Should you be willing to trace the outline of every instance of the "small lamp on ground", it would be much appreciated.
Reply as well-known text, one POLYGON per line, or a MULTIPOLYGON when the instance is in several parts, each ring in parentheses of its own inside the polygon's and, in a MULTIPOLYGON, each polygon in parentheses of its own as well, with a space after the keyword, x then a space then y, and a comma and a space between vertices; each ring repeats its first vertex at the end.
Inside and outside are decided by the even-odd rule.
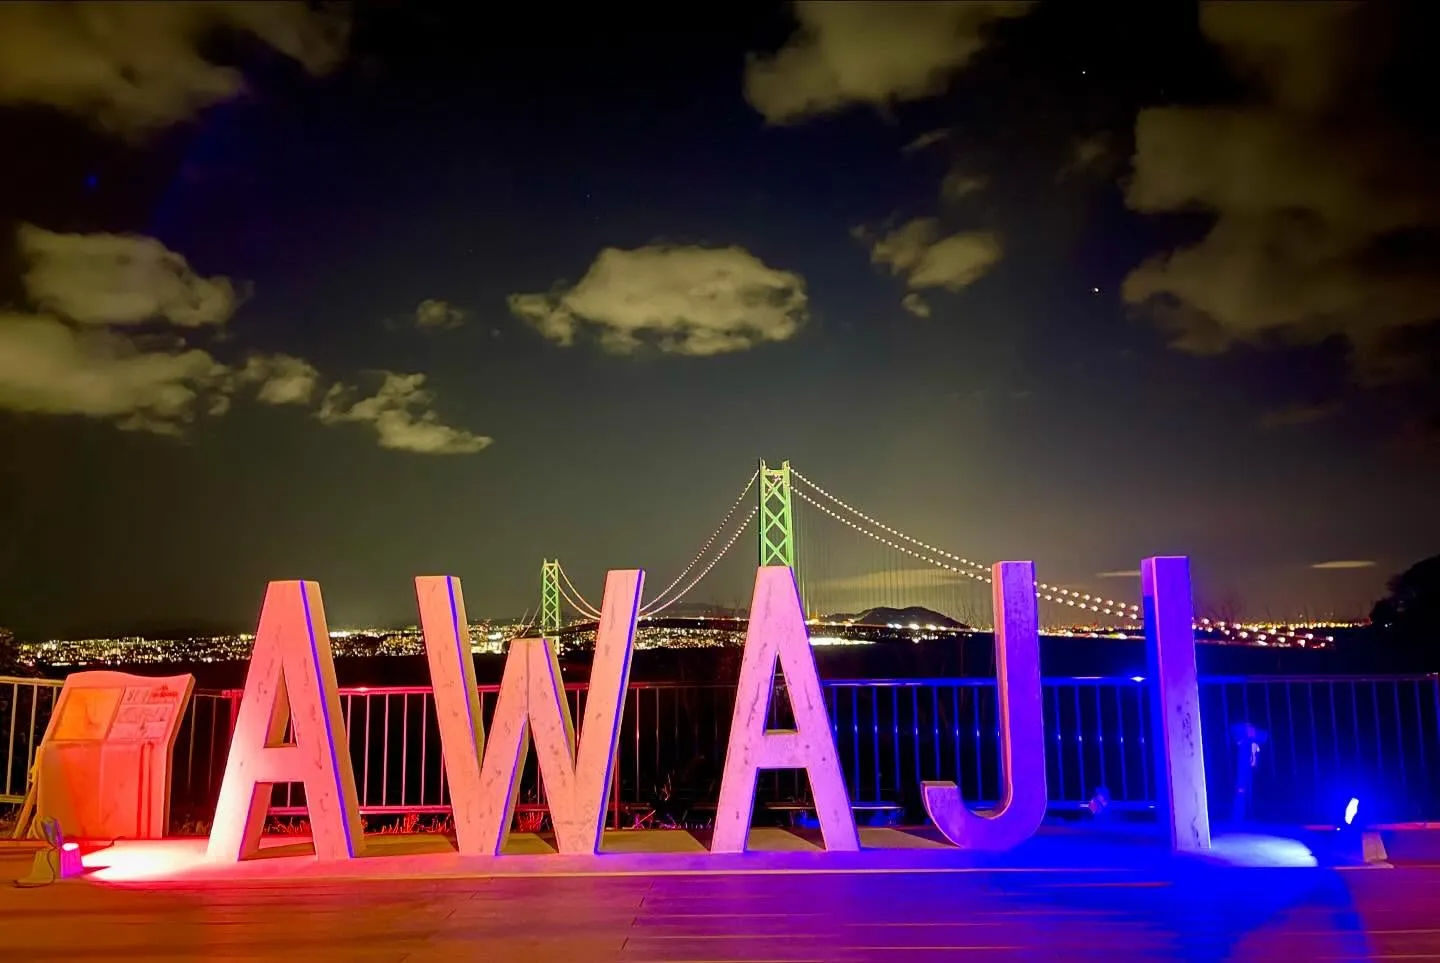
POLYGON ((84 872, 79 843, 65 839, 58 822, 53 819, 45 819, 40 827, 47 846, 36 852, 30 875, 15 882, 19 887, 33 887, 47 885, 56 881, 78 877, 84 872))

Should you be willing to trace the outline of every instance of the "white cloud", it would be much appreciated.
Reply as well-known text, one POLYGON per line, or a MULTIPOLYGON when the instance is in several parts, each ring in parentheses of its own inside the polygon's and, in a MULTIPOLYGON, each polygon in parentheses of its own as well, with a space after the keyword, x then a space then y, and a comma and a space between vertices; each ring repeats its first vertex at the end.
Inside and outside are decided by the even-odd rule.
POLYGON ((995 235, 987 232, 965 232, 940 239, 928 248, 919 262, 909 270, 908 282, 912 288, 929 288, 936 287, 954 291, 969 285, 984 275, 1001 257, 1001 248, 995 235))
POLYGON ((930 305, 913 292, 928 289, 960 290, 983 277, 1001 259, 1002 249, 997 236, 990 232, 974 231, 941 236, 938 219, 920 217, 877 239, 861 227, 851 232, 870 247, 872 264, 888 268, 891 276, 903 276, 911 293, 901 302, 907 310, 921 317, 929 317, 930 305))
POLYGON ((0 103, 47 105, 85 117, 104 129, 128 135, 144 134, 189 118, 203 108, 241 93, 244 81, 237 70, 210 62, 204 53, 215 32, 229 30, 248 34, 319 75, 335 67, 343 56, 348 28, 345 17, 333 7, 320 11, 301 3, 168 0, 148 3, 92 2, 59 3, 11 2, 0 4, 0 103))
MULTIPOLYGON (((19 231, 19 249, 28 266, 22 278, 30 310, 0 311, 0 410, 107 418, 123 429, 178 435, 198 417, 223 415, 240 389, 251 389, 262 405, 311 405, 321 388, 322 376, 311 362, 291 355, 251 353, 242 364, 229 367, 204 350, 187 346, 183 336, 224 327, 235 308, 234 287, 227 279, 199 277, 182 257, 153 239, 139 236, 58 234, 27 226, 19 231), (165 337, 149 333, 164 327, 165 337)), ((383 448, 422 453, 468 453, 487 447, 492 440, 439 423, 422 375, 388 375, 377 394, 349 404, 353 389, 337 384, 324 394, 317 414, 324 424, 359 422, 373 424, 383 448)))
POLYGON ((152 239, 132 236, 59 234, 26 225, 18 229, 17 246, 24 264, 23 285, 30 309, 0 312, 0 407, 24 412, 112 419, 120 428, 175 435, 201 414, 217 414, 226 410, 235 381, 230 370, 206 351, 187 347, 181 339, 143 338, 114 330, 149 322, 179 329, 224 325, 235 307, 234 288, 227 279, 198 277, 183 258, 152 239))
POLYGON ((494 440, 443 424, 431 407, 433 394, 423 389, 426 376, 419 374, 399 374, 386 372, 381 387, 374 395, 350 402, 357 389, 339 383, 331 387, 323 400, 317 417, 325 424, 358 423, 371 425, 376 430, 381 448, 412 453, 441 455, 475 453, 489 446, 494 440))
POLYGON ((857 104, 881 106, 894 102, 919 99, 942 92, 949 78, 987 44, 989 26, 996 20, 1024 15, 1032 4, 1025 2, 987 2, 983 0, 933 0, 929 2, 800 0, 793 7, 800 29, 773 55, 752 56, 745 73, 746 98, 771 123, 790 123, 857 104))
POLYGON ((1334 560, 1311 564, 1311 568, 1317 570, 1349 570, 1373 568, 1378 564, 1374 560, 1334 560))
POLYGON ((225 397, 227 369, 202 350, 157 351, 142 349, 129 339, 101 330, 77 329, 51 316, 0 312, 0 408, 16 411, 115 419, 123 427, 173 434, 195 418, 207 396, 212 404, 225 397))
POLYGON ((593 331, 604 350, 626 354, 647 343, 666 353, 703 356, 744 350, 765 342, 786 340, 797 334, 809 316, 805 281, 796 273, 769 267, 742 247, 651 246, 632 250, 603 249, 579 283, 544 294, 516 294, 509 297, 510 310, 552 341, 571 346, 582 331, 593 331))
POLYGON ((928 302, 919 294, 915 292, 909 292, 902 299, 901 304, 906 311, 919 318, 930 318, 932 310, 928 302))
POLYGON ((271 355, 251 355, 239 373, 240 381, 259 386, 256 396, 260 402, 272 405, 308 404, 315 394, 320 382, 320 373, 313 365, 303 359, 283 354, 271 355))
POLYGON ((131 325, 161 320, 181 328, 225 324, 237 306, 234 284, 226 277, 205 278, 195 273, 184 257, 151 238, 133 235, 56 233, 23 224, 17 234, 18 249, 25 264, 23 280, 29 301, 39 309, 84 325, 131 325))
POLYGON ((416 326, 423 329, 439 329, 456 327, 462 324, 467 316, 464 311, 445 301, 437 299, 426 299, 417 306, 414 318, 416 326))

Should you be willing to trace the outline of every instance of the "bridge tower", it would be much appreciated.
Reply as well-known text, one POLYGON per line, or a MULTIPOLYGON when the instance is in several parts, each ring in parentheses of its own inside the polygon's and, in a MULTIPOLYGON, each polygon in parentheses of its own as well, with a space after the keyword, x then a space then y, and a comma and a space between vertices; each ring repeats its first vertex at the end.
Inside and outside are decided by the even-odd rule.
POLYGON ((791 469, 788 461, 782 462, 780 468, 769 468, 763 459, 759 462, 759 566, 784 565, 795 569, 795 544, 791 492, 791 469))
POLYGON ((556 640, 561 626, 561 609, 560 564, 558 560, 542 560, 541 581, 540 626, 542 636, 556 640))

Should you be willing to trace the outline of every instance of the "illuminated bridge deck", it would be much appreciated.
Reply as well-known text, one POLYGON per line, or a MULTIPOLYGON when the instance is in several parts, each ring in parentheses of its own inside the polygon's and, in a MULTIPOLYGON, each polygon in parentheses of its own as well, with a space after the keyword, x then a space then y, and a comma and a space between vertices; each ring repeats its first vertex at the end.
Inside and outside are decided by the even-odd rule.
MULTIPOLYGON (((1114 853, 1114 865, 1051 865, 1031 857, 1006 870, 995 863, 917 870, 845 868, 820 873, 793 868, 794 853, 835 864, 797 835, 790 847, 792 869, 782 870, 771 839, 750 869, 597 876, 567 872, 483 878, 413 874, 367 879, 329 875, 138 882, 67 881, 34 889, 0 889, 0 941, 11 958, 38 961, 74 960, 288 959, 409 962, 426 960, 569 961, 880 961, 1116 959, 1283 960, 1438 959, 1440 949, 1440 865, 1249 868, 1114 853)), ((383 839, 384 849, 448 848, 444 839, 383 839)), ((0 871, 23 875, 30 859, 0 851, 0 871)), ((293 841, 275 840, 282 850, 295 848, 293 841)))

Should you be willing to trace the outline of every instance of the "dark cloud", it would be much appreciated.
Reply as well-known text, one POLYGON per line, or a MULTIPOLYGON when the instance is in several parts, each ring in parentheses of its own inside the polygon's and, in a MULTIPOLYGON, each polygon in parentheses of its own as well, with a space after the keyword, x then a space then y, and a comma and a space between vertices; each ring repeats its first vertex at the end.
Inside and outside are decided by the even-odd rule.
POLYGON ((996 21, 1025 15, 1033 3, 993 0, 933 0, 925 3, 860 0, 838 3, 803 0, 793 6, 800 27, 779 52, 753 58, 746 71, 745 90, 750 103, 773 124, 792 123, 859 104, 879 107, 899 101, 923 99, 943 91, 950 77, 987 44, 989 26, 996 21))
POLYGON ((1339 337, 1349 346, 1359 379, 1370 382, 1398 381, 1421 373, 1396 347, 1406 331, 1440 318, 1440 277, 1432 268, 1440 248, 1440 155, 1393 94, 1396 48, 1404 43, 1401 24, 1381 19, 1370 5, 1343 3, 1205 3, 1199 25, 1250 92, 1240 104, 1149 108, 1136 121, 1134 167, 1126 198, 1130 207, 1145 214, 1209 214, 1212 224, 1201 239, 1149 259, 1128 276, 1122 289, 1127 302, 1145 306, 1172 333, 1174 346, 1196 353, 1219 353, 1237 344, 1312 344, 1339 337))
POLYGON ((1327 420, 1337 415, 1344 408, 1338 400, 1314 404, 1302 404, 1292 405, 1270 411, 1262 415, 1259 423, 1261 428, 1269 430, 1297 427, 1327 420))
POLYGON ((0 4, 0 103, 44 105, 85 117, 101 128, 126 135, 145 134, 187 119, 205 107, 232 97, 243 90, 243 78, 235 68, 211 61, 205 43, 218 32, 228 30, 246 34, 319 75, 335 67, 343 57, 349 24, 344 14, 303 3, 194 2, 171 0, 151 3, 91 2, 61 3, 19 2, 0 4))

